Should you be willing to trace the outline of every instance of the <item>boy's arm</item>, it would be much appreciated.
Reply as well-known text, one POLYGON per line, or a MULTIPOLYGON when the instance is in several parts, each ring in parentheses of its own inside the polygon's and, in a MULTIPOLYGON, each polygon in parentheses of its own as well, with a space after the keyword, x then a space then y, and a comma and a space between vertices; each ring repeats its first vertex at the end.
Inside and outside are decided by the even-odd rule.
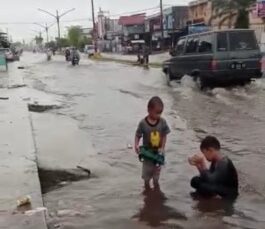
POLYGON ((139 145, 141 137, 140 137, 136 135, 135 138, 135 151, 138 155, 140 152, 139 145))
POLYGON ((161 147, 160 150, 162 154, 165 154, 165 148, 167 140, 167 135, 163 136, 161 143, 161 147))
POLYGON ((197 168, 200 174, 205 173, 203 172, 208 171, 208 169, 204 160, 203 160, 195 166, 197 167, 197 168))
POLYGON ((135 136, 135 151, 138 155, 140 152, 139 146, 140 142, 141 138, 142 138, 143 132, 142 122, 141 121, 138 125, 135 136))
POLYGON ((165 152, 165 146, 167 142, 167 136, 171 131, 165 119, 163 122, 163 127, 162 132, 163 136, 161 142, 161 146, 160 150, 163 155, 165 152))

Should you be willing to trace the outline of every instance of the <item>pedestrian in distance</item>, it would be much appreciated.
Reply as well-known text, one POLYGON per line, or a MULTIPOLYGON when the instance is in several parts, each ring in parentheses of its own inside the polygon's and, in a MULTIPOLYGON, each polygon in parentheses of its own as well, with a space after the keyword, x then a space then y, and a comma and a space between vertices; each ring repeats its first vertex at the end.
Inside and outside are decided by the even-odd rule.
POLYGON ((200 174, 191 180, 191 186, 196 190, 196 194, 200 196, 207 197, 214 197, 218 196, 224 199, 235 199, 238 195, 238 177, 236 169, 232 161, 227 157, 223 157, 220 152, 221 148, 219 140, 215 137, 211 136, 207 136, 201 143, 200 148, 202 154, 197 154, 192 157, 188 160, 190 165, 195 166, 198 170, 200 174), (205 159, 211 163, 210 168, 207 168, 205 159))
POLYGON ((137 62, 140 66, 141 65, 143 61, 142 60, 141 53, 142 55, 142 48, 141 44, 138 45, 137 54, 137 62))
MULTIPOLYGON (((171 132, 165 119, 161 117, 164 109, 164 105, 162 100, 157 96, 150 99, 148 103, 148 116, 141 120, 136 131, 135 140, 135 151, 138 155, 141 154, 140 140, 143 139, 143 146, 147 149, 151 151, 155 154, 159 154, 164 155, 165 153, 165 148, 167 139, 167 135, 171 132)), ((161 169, 161 166, 156 166, 153 162, 148 160, 144 160, 142 168, 142 178, 144 181, 146 191, 147 190, 151 189, 150 183, 153 179, 153 184, 155 188, 159 188, 159 181, 161 169)))
POLYGON ((149 60, 150 50, 148 46, 146 45, 144 45, 143 52, 144 65, 147 66, 149 65, 149 60))

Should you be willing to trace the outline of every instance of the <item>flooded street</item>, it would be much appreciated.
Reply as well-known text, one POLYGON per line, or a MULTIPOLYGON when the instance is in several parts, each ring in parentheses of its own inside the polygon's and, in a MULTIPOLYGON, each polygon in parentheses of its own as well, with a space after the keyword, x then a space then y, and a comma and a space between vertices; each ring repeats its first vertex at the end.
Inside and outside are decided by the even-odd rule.
POLYGON ((265 178, 263 174, 265 167, 264 123, 265 119, 265 83, 263 79, 243 88, 222 89, 218 88, 204 92, 199 90, 189 77, 184 77, 180 85, 175 83, 170 87, 166 86, 165 78, 160 69, 146 69, 108 62, 95 62, 83 59, 78 67, 73 67, 67 64, 63 57, 57 56, 50 62, 46 61, 44 55, 25 54, 23 61, 26 68, 20 71, 27 86, 27 93, 31 95, 29 99, 54 106, 42 113, 31 112, 31 116, 38 156, 38 163, 41 168, 58 169, 73 169, 80 165, 91 170, 91 178, 65 184, 44 194, 44 203, 48 209, 50 216, 48 220, 51 228, 58 226, 65 229, 110 228, 120 229, 127 228, 207 228, 244 228, 257 229, 264 228, 265 218, 265 178), (231 157, 239 171, 240 183, 240 196, 236 202, 231 204, 216 200, 206 201, 193 200, 190 195, 191 190, 189 180, 198 172, 187 164, 187 158, 198 151, 200 139, 209 134, 215 135, 222 141, 223 153, 231 157), (128 146, 132 145, 137 124, 146 114, 147 101, 154 95, 161 96, 165 104, 164 116, 170 125, 172 132, 169 137, 167 148, 167 163, 162 173, 161 190, 144 196, 141 177, 141 164, 132 149, 128 146))

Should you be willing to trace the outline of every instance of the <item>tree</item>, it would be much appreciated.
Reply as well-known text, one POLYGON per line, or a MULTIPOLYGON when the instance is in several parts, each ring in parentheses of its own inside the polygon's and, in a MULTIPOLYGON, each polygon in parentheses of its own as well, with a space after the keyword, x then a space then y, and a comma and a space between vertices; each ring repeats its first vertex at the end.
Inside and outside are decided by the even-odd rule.
POLYGON ((82 38, 82 30, 80 26, 71 26, 68 30, 68 38, 70 45, 77 47, 79 47, 80 42, 82 38))
POLYGON ((51 41, 45 44, 46 49, 47 48, 56 49, 57 47, 57 43, 55 41, 51 41))
POLYGON ((40 36, 36 36, 35 39, 37 45, 41 46, 43 41, 43 38, 40 36))
POLYGON ((231 28, 232 26, 233 19, 236 18, 235 22, 233 26, 236 28, 249 28, 249 8, 257 1, 255 0, 211 0, 212 4, 212 11, 214 12, 209 22, 209 24, 216 18, 221 18, 221 19, 218 26, 221 28, 223 24, 227 21, 228 21, 228 27, 231 28))
POLYGON ((66 38, 61 38, 59 42, 60 46, 63 47, 69 47, 70 45, 70 43, 68 39, 66 38))
POLYGON ((78 47, 80 50, 84 50, 85 46, 91 44, 92 46, 93 40, 92 42, 92 38, 89 38, 85 36, 83 36, 79 43, 78 47))

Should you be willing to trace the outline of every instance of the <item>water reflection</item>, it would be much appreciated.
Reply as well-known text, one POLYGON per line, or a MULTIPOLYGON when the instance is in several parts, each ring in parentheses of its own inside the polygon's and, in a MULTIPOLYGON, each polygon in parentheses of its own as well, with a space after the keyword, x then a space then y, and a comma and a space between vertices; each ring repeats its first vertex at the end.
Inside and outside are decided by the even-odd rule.
POLYGON ((220 214, 223 216, 232 216, 235 212, 234 206, 235 202, 235 200, 227 200, 219 198, 211 198, 195 197, 193 196, 194 199, 198 201, 194 207, 194 209, 202 213, 213 213, 220 214))
POLYGON ((140 210, 135 216, 133 216, 134 219, 138 219, 140 222, 144 222, 148 225, 152 227, 157 227, 162 225, 162 224, 170 219, 181 220, 186 220, 188 219, 184 215, 180 213, 175 209, 166 205, 167 199, 165 195, 161 190, 160 187, 157 187, 153 189, 145 190, 143 194, 144 196, 144 205, 140 210))

